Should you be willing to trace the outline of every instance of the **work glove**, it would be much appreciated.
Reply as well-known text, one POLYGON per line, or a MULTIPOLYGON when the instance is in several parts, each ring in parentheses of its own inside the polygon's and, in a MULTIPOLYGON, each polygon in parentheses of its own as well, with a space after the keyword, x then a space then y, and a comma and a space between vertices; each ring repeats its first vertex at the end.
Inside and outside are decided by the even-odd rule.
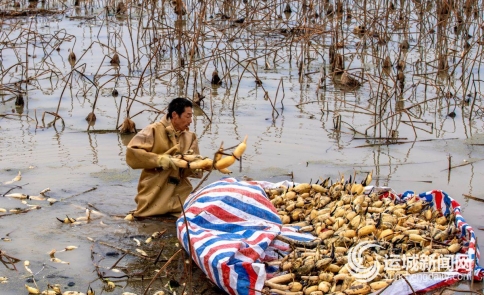
POLYGON ((171 159, 170 155, 166 154, 162 154, 164 155, 160 155, 158 159, 158 167, 160 167, 164 170, 174 169, 175 171, 178 167, 175 164, 171 159))

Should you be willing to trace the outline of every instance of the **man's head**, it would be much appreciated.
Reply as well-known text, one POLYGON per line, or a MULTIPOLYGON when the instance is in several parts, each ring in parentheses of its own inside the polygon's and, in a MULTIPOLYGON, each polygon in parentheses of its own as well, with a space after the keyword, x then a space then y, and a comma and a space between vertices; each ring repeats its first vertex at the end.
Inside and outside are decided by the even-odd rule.
POLYGON ((170 119, 175 130, 180 131, 186 130, 192 122, 192 117, 193 113, 192 108, 192 102, 185 98, 178 97, 172 100, 169 105, 168 110, 167 117, 170 119))

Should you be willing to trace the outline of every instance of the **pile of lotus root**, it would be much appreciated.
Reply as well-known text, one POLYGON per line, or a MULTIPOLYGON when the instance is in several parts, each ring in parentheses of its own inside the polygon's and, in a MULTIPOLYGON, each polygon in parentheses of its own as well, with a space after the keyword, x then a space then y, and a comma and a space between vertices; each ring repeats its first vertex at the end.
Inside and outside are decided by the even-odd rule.
POLYGON ((431 260, 458 252, 461 248, 453 215, 444 216, 423 200, 415 196, 402 203, 390 198, 383 198, 378 192, 364 194, 365 187, 371 183, 371 173, 360 183, 345 181, 343 177, 331 185, 329 178, 318 184, 303 183, 290 187, 281 187, 273 189, 266 189, 266 193, 277 210, 283 224, 291 224, 299 227, 299 231, 312 234, 316 239, 312 242, 288 242, 293 250, 279 259, 269 263, 279 267, 280 274, 265 282, 264 293, 288 295, 357 294, 366 294, 385 288, 396 278, 423 271, 430 272, 445 271, 436 267, 429 269, 409 269, 402 266, 398 271, 385 269, 385 261, 390 255, 404 257, 411 256, 431 260), (369 281, 358 279, 348 263, 350 249, 363 242, 376 245, 379 247, 368 247, 361 252, 358 263, 365 268, 370 268, 374 265, 378 265, 376 276, 369 281))

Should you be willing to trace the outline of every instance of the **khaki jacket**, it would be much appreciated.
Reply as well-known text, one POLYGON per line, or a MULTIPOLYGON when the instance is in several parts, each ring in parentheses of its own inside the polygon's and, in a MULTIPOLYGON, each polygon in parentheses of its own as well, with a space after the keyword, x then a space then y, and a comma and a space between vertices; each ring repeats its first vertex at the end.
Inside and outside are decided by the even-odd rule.
POLYGON ((126 161, 129 166, 134 169, 143 169, 141 173, 138 185, 138 192, 135 198, 137 206, 134 216, 139 217, 143 217, 171 213, 177 213, 181 212, 181 207, 180 202, 177 196, 179 196, 183 205, 185 200, 193 188, 190 182, 187 178, 188 176, 201 178, 201 175, 195 175, 191 169, 170 169, 165 171, 158 167, 158 156, 165 153, 173 155, 176 153, 185 153, 189 150, 193 150, 193 154, 199 154, 198 142, 195 134, 187 130, 177 134, 168 119, 165 116, 161 121, 152 124, 146 127, 133 137, 127 147, 126 157, 126 161))

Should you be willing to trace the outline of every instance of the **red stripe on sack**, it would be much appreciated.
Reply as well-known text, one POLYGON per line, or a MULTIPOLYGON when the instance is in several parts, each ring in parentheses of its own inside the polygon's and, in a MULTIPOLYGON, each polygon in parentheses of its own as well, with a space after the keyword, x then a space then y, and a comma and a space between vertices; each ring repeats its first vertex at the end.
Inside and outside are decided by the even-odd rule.
POLYGON ((459 220, 456 220, 456 224, 455 224, 457 227, 460 232, 461 230, 461 234, 464 236, 465 233, 463 231, 463 227, 468 224, 464 222, 459 220))
POLYGON ((269 238, 267 239, 273 240, 274 238, 278 233, 262 232, 258 232, 258 233, 255 239, 251 240, 250 239, 246 239, 245 241, 250 244, 257 244, 264 239, 269 238))
MULTIPOLYGON (((207 232, 208 233, 203 233, 202 235, 195 237, 190 236, 191 245, 193 246, 196 243, 200 241, 210 237, 214 237, 215 236, 211 233, 207 232)), ((195 250, 192 254, 192 258, 197 264, 198 266, 198 260, 196 255, 197 255, 196 251, 195 250)))
POLYGON ((442 198, 443 196, 441 192, 437 190, 435 190, 431 191, 431 193, 434 197, 436 208, 440 213, 442 210, 442 198))
MULTIPOLYGON (((470 252, 475 252, 476 247, 474 242, 470 242, 468 246, 468 251, 466 252, 472 251, 470 252)), ((473 253, 468 253, 471 254, 473 253)))
POLYGON ((228 184, 230 185, 224 185, 223 188, 219 186, 207 187, 198 192, 197 193, 196 197, 198 198, 198 197, 206 195, 207 193, 221 191, 219 190, 226 191, 230 188, 232 190, 236 189, 237 190, 243 191, 247 189, 248 188, 238 185, 232 185, 228 184))
MULTIPOLYGON (((204 258, 203 264, 206 271, 210 273, 213 279, 213 275, 210 269, 212 257, 218 250, 223 249, 224 251, 222 252, 236 253, 240 246, 240 243, 227 243, 216 246, 208 246, 207 248, 211 249, 203 255, 203 260, 204 258)), ((226 264, 222 263, 222 267, 226 264)))
POLYGON ((224 186, 223 188, 219 187, 217 187, 209 188, 205 189, 199 193, 198 192, 197 198, 215 192, 222 192, 224 193, 229 191, 232 193, 245 194, 243 193, 247 190, 243 187, 237 186, 224 186))
POLYGON ((480 271, 479 271, 477 275, 474 274, 473 276, 475 281, 482 281, 484 278, 484 272, 480 271))
MULTIPOLYGON (((255 239, 252 240, 244 239, 244 243, 245 242, 251 246, 258 246, 261 241, 267 238, 269 243, 273 240, 276 235, 277 234, 265 233, 259 232, 255 239)), ((246 257, 254 262, 260 259, 261 253, 257 252, 254 248, 250 247, 249 248, 239 249, 239 253, 246 257)))
POLYGON ((457 201, 453 200, 452 199, 451 204, 454 209, 460 206, 460 205, 457 201))
POLYGON ((264 240, 269 240, 268 243, 269 243, 273 240, 276 235, 275 233, 264 233, 258 230, 257 235, 253 235, 250 237, 242 240, 251 246, 259 246, 260 242, 264 240))
POLYGON ((289 251, 291 249, 289 245, 289 244, 276 240, 273 240, 271 244, 271 248, 272 247, 281 251, 289 251))
POLYGON ((467 240, 471 241, 473 240, 472 237, 472 232, 474 232, 471 226, 468 225, 466 228, 466 234, 468 235, 467 240))
POLYGON ((253 192, 243 187, 237 186, 228 186, 224 187, 216 187, 205 190, 201 192, 200 193, 197 197, 203 196, 214 192, 220 192, 225 193, 228 195, 232 193, 237 193, 248 197, 258 202, 266 205, 266 207, 270 208, 275 212, 274 206, 270 203, 269 199, 265 197, 266 196, 259 192, 253 192))
POLYGON ((207 238, 208 237, 212 237, 214 236, 212 232, 207 231, 205 232, 200 234, 195 236, 196 235, 191 234, 190 239, 192 242, 192 244, 194 244, 199 241, 207 238))
MULTIPOLYGON (((249 259, 253 261, 255 261, 259 259, 260 257, 260 253, 259 253, 252 248, 244 248, 246 249, 241 249, 238 251, 241 255, 245 256, 246 259, 241 259, 244 260, 249 259)), ((239 256, 238 258, 240 258, 239 256)))
POLYGON ((385 192, 383 193, 379 196, 380 201, 381 200, 384 198, 391 197, 389 193, 390 192, 385 192))
POLYGON ((229 294, 235 295, 236 294, 230 285, 230 279, 232 270, 233 271, 226 263, 222 263, 221 266, 222 270, 222 274, 223 284, 225 286, 226 290, 229 294))
POLYGON ((193 206, 187 211, 196 215, 205 212, 209 213, 214 216, 226 222, 232 222, 230 223, 245 221, 245 219, 243 219, 218 206, 214 205, 210 205, 205 207, 199 207, 193 206))
POLYGON ((287 226, 282 226, 281 229, 282 232, 294 233, 298 233, 298 231, 295 227, 287 226))
POLYGON ((256 283, 257 283, 258 275, 254 270, 252 266, 252 263, 247 262, 243 262, 242 265, 246 272, 246 273, 248 276, 249 285, 251 289, 249 289, 249 294, 255 294, 255 291, 254 291, 256 283))

